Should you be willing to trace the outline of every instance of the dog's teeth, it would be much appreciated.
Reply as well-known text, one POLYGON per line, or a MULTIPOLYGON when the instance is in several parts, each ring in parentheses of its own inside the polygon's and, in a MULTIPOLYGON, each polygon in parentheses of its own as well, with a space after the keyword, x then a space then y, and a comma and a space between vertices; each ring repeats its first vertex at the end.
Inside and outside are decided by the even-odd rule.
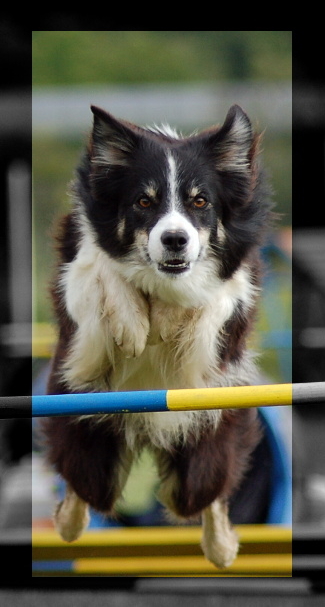
POLYGON ((163 263, 162 265, 169 267, 184 267, 188 265, 188 262, 183 261, 175 259, 174 260, 170 260, 163 263))
POLYGON ((190 265, 190 263, 189 262, 185 262, 179 261, 176 259, 174 260, 170 260, 163 263, 159 264, 160 270, 167 272, 171 274, 175 274, 180 273, 189 269, 190 265))
POLYGON ((174 267, 172 268, 178 267, 176 268, 182 267, 186 267, 187 265, 188 264, 184 262, 182 263, 164 263, 163 265, 166 267, 174 267))

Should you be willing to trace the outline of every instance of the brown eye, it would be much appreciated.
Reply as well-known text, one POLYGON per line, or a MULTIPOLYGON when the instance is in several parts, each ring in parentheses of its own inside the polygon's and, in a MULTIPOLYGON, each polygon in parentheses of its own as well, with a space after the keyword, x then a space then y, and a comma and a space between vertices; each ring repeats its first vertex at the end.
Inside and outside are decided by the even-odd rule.
POLYGON ((151 205, 151 200, 145 197, 143 197, 139 199, 138 204, 141 208, 146 209, 150 207, 151 205))
POLYGON ((208 204, 206 199, 202 196, 199 196, 194 199, 193 204, 196 208, 202 209, 203 208, 208 204))

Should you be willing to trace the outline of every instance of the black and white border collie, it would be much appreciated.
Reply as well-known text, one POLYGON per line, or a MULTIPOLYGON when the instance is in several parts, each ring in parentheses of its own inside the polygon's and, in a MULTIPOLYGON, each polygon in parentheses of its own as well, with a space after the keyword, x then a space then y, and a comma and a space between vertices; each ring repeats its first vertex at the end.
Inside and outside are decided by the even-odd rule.
MULTIPOLYGON (((260 166, 258 150, 259 136, 254 134, 249 118, 236 104, 230 108, 223 125, 186 137, 180 137, 168 128, 142 128, 115 118, 101 109, 92 106, 94 125, 87 149, 72 186, 73 208, 61 221, 58 237, 59 262, 52 292, 58 323, 58 342, 48 387, 49 393, 219 387, 255 384, 257 375, 253 358, 246 348, 246 339, 251 329, 260 288, 260 250, 271 213, 269 195, 260 166)), ((65 541, 74 541, 88 524, 88 505, 99 511, 112 514, 115 502, 121 495, 133 461, 145 446, 150 449, 156 462, 160 484, 159 499, 178 520, 202 516, 203 531, 202 548, 206 557, 219 567, 229 566, 237 555, 238 539, 228 519, 228 501, 240 483, 249 463, 249 456, 261 438, 256 409, 216 410, 207 411, 130 413, 117 415, 58 417, 45 420, 49 461, 67 482, 67 495, 55 514, 55 525, 65 541)))

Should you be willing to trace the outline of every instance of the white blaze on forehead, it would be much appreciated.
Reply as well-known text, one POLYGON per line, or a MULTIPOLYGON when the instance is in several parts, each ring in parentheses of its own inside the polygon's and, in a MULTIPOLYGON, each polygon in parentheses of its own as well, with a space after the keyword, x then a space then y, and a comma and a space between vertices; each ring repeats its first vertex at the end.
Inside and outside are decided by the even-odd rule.
POLYGON ((167 178, 167 197, 168 205, 171 211, 176 209, 178 205, 179 200, 178 195, 178 191, 177 168, 176 161, 172 154, 169 151, 167 154, 167 171, 168 169, 167 178))
POLYGON ((179 183, 176 159, 169 150, 166 155, 167 163, 167 210, 165 215, 161 217, 149 234, 148 247, 148 252, 150 257, 153 262, 160 263, 165 259, 168 254, 162 242, 162 236, 165 231, 170 231, 174 232, 181 230, 187 234, 188 238, 188 242, 182 253, 182 257, 187 262, 195 262, 198 258, 201 249, 199 233, 182 211, 182 206, 179 195, 179 183))

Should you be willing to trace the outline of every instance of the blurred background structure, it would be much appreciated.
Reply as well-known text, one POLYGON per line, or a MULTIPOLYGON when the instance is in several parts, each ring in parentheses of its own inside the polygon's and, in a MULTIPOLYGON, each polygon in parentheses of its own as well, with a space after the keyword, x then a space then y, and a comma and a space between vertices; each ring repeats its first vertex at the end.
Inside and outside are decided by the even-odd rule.
MULTIPOLYGON (((294 169, 293 192, 293 321, 293 382, 325 381, 325 220, 323 211, 325 198, 325 84, 323 71, 319 67, 315 59, 321 51, 320 42, 317 37, 309 49, 304 48, 302 31, 295 36, 293 107, 293 159, 294 169)), ((315 407, 302 406, 295 411, 294 428, 295 475, 298 487, 300 478, 301 493, 306 497, 296 514, 296 523, 301 519, 316 522, 320 525, 320 529, 325 529, 325 402, 315 407)))
MULTIPOLYGON (((0 224, 0 395, 31 394, 32 385, 31 368, 32 307, 31 228, 31 110, 30 77, 28 57, 30 48, 29 33, 5 18, 0 23, 0 60, 2 72, 0 94, 0 186, 2 217, 0 224)), ((27 529, 31 518, 31 420, 0 420, 0 530, 7 525, 27 529)))

